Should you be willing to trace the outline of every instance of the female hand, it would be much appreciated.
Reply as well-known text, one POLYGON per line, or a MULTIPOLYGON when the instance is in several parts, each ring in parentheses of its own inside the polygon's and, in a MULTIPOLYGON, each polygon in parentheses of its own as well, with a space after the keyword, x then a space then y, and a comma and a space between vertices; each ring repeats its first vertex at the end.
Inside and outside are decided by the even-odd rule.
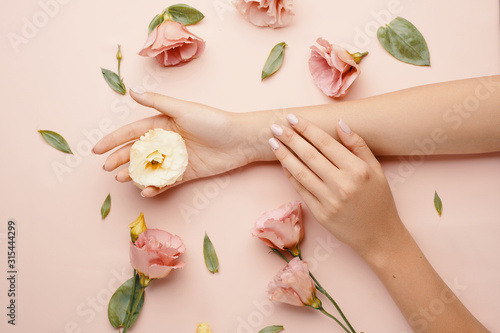
POLYGON ((339 137, 343 145, 315 125, 300 117, 290 114, 286 117, 293 129, 276 125, 271 125, 271 130, 276 137, 268 140, 277 158, 282 164, 288 179, 301 196, 319 223, 340 240, 350 246, 362 256, 375 252, 384 251, 396 241, 404 239, 409 235, 400 219, 387 181, 380 165, 362 138, 350 130, 344 122, 339 121, 336 128, 339 137))
MULTIPOLYGON (((130 92, 131 97, 140 104, 158 110, 161 114, 134 122, 123 127, 106 136, 97 143, 93 150, 97 154, 103 154, 119 146, 124 145, 108 156, 103 167, 105 171, 111 171, 128 162, 130 158, 130 150, 133 142, 153 128, 161 128, 179 133, 184 138, 189 156, 189 163, 181 181, 161 189, 154 187, 149 187, 143 190, 141 194, 146 197, 152 197, 176 185, 194 179, 211 176, 225 172, 248 163, 246 154, 248 146, 242 133, 237 115, 200 104, 179 100, 158 94, 146 92, 137 89, 130 92)), ((118 182, 126 182, 131 180, 128 172, 128 168, 124 168, 117 173, 116 178, 118 182)))

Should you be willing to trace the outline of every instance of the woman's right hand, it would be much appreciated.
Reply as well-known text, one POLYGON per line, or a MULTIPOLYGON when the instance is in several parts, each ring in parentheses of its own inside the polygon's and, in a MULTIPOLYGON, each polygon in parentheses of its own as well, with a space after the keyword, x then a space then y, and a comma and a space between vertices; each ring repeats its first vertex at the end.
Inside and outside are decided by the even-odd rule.
MULTIPOLYGON (((177 132, 184 138, 189 156, 189 162, 182 181, 161 189, 153 187, 149 187, 143 190, 141 194, 146 197, 152 197, 176 185, 195 179, 216 175, 247 164, 251 161, 250 141, 245 139, 239 119, 238 114, 227 112, 200 104, 180 100, 154 93, 146 92, 137 89, 130 92, 131 97, 140 104, 157 110, 162 114, 140 120, 122 127, 101 139, 95 146, 93 150, 95 154, 103 154, 117 147, 122 146, 108 156, 103 167, 105 171, 111 171, 129 162, 131 147, 134 141, 151 129, 158 128, 177 132)), ((119 182, 126 182, 131 181, 127 168, 122 168, 115 177, 119 182)))

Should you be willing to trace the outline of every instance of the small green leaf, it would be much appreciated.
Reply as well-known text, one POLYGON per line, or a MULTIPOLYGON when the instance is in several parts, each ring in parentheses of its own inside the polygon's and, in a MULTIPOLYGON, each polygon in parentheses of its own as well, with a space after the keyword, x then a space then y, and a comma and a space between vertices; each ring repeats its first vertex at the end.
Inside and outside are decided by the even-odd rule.
POLYGON ((159 25, 164 22, 164 15, 163 13, 155 16, 152 20, 149 25, 148 31, 148 35, 159 25))
MULTIPOLYGON (((135 288, 134 297, 132 300, 132 305, 138 297, 141 288, 138 276, 136 275, 121 285, 115 292, 109 301, 108 310, 108 318, 112 326, 116 328, 124 327, 127 319, 127 313, 131 300, 133 287, 135 278, 135 288)), ((143 292, 141 298, 133 315, 128 326, 131 327, 138 317, 144 302, 144 294, 143 292)))
POLYGON ((53 147, 58 150, 69 154, 73 154, 67 142, 62 136, 55 132, 48 130, 39 130, 38 132, 40 133, 45 141, 53 147))
POLYGON ((284 56, 284 50, 287 45, 284 41, 274 46, 269 55, 262 71, 261 80, 263 80, 268 77, 275 73, 275 72, 279 70, 283 62, 284 56))
POLYGON ((440 216, 442 215, 442 211, 443 207, 442 206, 442 202, 438 194, 437 195, 437 191, 435 191, 434 202, 435 208, 439 215, 440 216))
POLYGON ((403 62, 421 66, 430 66, 430 60, 429 51, 425 39, 416 27, 412 23, 405 19, 397 16, 394 20, 384 27, 379 27, 377 32, 378 40, 387 51, 397 59, 403 62))
POLYGON ((105 219, 109 213, 110 212, 111 204, 111 198, 109 193, 102 205, 101 210, 101 215, 102 219, 105 219))
POLYGON ((184 4, 178 4, 167 7, 166 12, 168 18, 174 21, 181 23, 186 26, 195 24, 202 20, 204 16, 201 12, 194 8, 188 5, 184 4))
POLYGON ((217 256, 213 245, 207 234, 205 232, 203 251, 205 262, 207 268, 211 273, 215 273, 218 272, 219 266, 219 264, 217 256))
POLYGON ((105 80, 110 87, 112 89, 116 92, 125 95, 126 91, 126 88, 123 82, 117 74, 109 70, 102 68, 101 69, 102 73, 105 80))
POLYGON ((280 332, 285 329, 284 328, 283 326, 273 325, 275 326, 270 326, 266 327, 259 331, 259 333, 275 333, 280 332))

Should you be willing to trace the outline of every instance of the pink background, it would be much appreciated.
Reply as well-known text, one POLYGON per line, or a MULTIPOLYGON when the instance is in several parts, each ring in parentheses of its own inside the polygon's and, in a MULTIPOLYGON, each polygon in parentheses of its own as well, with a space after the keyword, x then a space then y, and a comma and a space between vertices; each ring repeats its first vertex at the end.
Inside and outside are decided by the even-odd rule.
MULTIPOLYGON (((499 3, 495 0, 458 1, 358 0, 355 5, 344 1, 295 1, 296 17, 289 27, 277 30, 256 28, 243 19, 226 0, 187 0, 207 17, 189 30, 205 39, 208 47, 202 57, 180 68, 160 68, 155 61, 137 55, 145 40, 150 19, 174 1, 128 1, 28 0, 2 3, 0 11, 2 139, 0 237, 0 332, 117 332, 109 325, 106 310, 108 301, 117 286, 133 274, 128 259, 129 224, 143 211, 149 228, 161 228, 181 236, 187 247, 185 268, 148 287, 144 310, 131 332, 195 332, 197 323, 207 321, 215 333, 256 332, 268 325, 283 324, 288 332, 342 332, 333 322, 316 311, 267 302, 265 292, 267 284, 284 263, 248 233, 255 219, 262 213, 297 197, 276 163, 255 164, 221 177, 192 182, 153 199, 143 199, 133 184, 118 184, 112 175, 101 170, 106 156, 93 156, 89 149, 98 136, 155 112, 135 104, 128 95, 124 97, 109 90, 98 67, 116 70, 116 44, 121 42, 123 54, 122 73, 128 88, 135 86, 237 112, 337 102, 325 97, 315 86, 308 71, 309 46, 320 36, 351 49, 371 52, 361 63, 362 73, 345 99, 356 99, 423 84, 500 73, 499 3), (414 23, 426 38, 430 50, 432 67, 424 68, 404 64, 392 58, 380 45, 375 36, 376 28, 399 14, 414 23), (6 227, 9 217, 17 221, 18 308, 16 326, 7 325, 6 227), (289 45, 281 72, 261 84, 260 72, 271 47, 283 40, 289 45), (220 260, 220 273, 212 276, 203 265, 202 244, 205 231, 211 236, 220 260), (76 154, 72 157, 50 148, 36 131, 45 128, 61 133, 68 141, 76 154), (100 221, 100 206, 109 192, 112 197, 112 210, 106 220, 100 221), (24 43, 15 46, 8 40, 16 34, 24 43), (54 165, 64 166, 66 173, 56 174, 54 165)), ((500 244, 500 154, 425 158, 423 164, 410 167, 398 157, 382 159, 385 171, 402 175, 402 182, 391 182, 401 216, 433 265, 467 306, 491 331, 500 331, 500 244), (433 196, 436 189, 445 205, 441 219, 433 208, 433 196)), ((306 236, 302 250, 319 280, 334 295, 357 330, 372 333, 403 333, 412 331, 377 278, 354 252, 324 232, 305 209, 306 236)))

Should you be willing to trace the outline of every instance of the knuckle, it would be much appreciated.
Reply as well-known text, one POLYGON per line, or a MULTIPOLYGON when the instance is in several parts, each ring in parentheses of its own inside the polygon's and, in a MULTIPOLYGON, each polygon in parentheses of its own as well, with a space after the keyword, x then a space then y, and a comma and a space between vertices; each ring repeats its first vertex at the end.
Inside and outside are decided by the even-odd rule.
POLYGON ((303 154, 304 163, 305 162, 310 162, 316 160, 318 157, 318 151, 312 148, 307 148, 303 154))
POLYGON ((307 173, 303 170, 298 170, 294 175, 297 180, 298 181, 302 184, 307 181, 307 173))

